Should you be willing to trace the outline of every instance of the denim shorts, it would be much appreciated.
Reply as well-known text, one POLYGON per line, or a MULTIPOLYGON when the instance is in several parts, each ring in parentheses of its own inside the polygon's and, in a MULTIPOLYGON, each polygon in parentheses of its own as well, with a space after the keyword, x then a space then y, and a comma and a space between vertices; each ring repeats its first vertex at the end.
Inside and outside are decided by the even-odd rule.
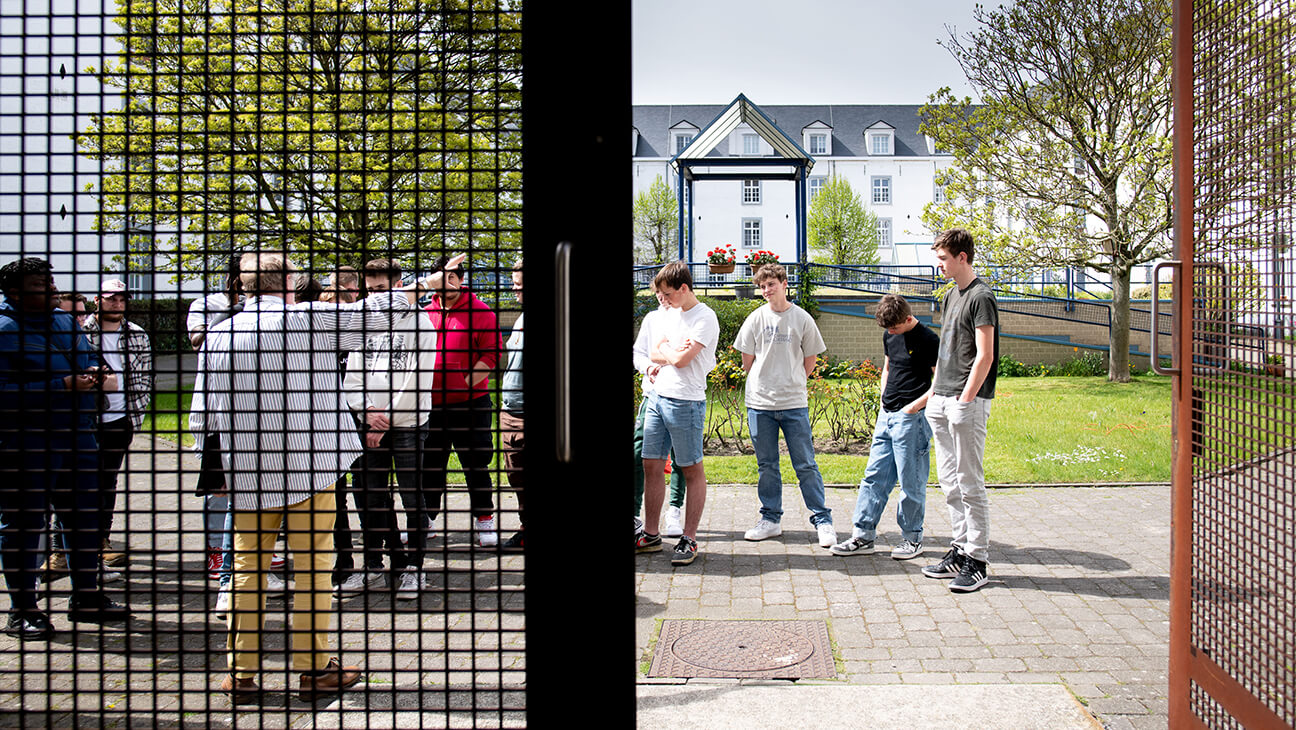
POLYGON ((648 397, 648 407, 645 415, 643 439, 642 458, 650 460, 665 460, 674 448, 674 466, 687 467, 701 462, 703 458, 703 440, 706 409, 706 402, 675 399, 651 393, 648 397))

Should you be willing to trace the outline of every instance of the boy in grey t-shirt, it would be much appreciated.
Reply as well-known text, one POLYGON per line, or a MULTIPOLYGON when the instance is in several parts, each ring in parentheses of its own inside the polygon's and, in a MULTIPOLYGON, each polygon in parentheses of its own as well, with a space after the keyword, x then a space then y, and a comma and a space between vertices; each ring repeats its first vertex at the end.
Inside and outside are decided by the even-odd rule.
POLYGON ((782 534, 782 482, 779 467, 778 433, 782 430, 810 517, 822 547, 832 547, 836 541, 831 512, 826 506, 823 480, 817 466, 808 414, 807 378, 815 366, 816 358, 826 347, 814 319, 805 311, 787 299, 787 273, 780 264, 766 264, 754 279, 768 303, 747 316, 733 346, 742 353, 743 369, 748 372, 746 391, 749 424, 758 467, 758 496, 761 503, 760 520, 744 534, 746 540, 759 541, 782 534))
POLYGON ((994 391, 998 353, 998 309, 992 290, 973 271, 974 242, 968 231, 953 228, 938 235, 933 246, 943 273, 957 284, 945 297, 937 368, 927 407, 927 417, 932 429, 938 457, 938 477, 948 505, 952 530, 951 547, 939 563, 925 567, 922 573, 931 578, 953 578, 948 587, 955 592, 970 592, 978 589, 988 581, 989 509, 983 463, 987 423, 994 391))

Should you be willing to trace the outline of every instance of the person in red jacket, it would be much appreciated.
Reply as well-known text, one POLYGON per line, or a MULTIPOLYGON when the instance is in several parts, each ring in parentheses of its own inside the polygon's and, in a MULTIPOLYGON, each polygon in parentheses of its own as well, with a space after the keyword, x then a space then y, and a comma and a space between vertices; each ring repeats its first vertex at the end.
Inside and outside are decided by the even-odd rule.
MULTIPOLYGON (((498 533, 494 515, 493 490, 490 467, 494 453, 493 423, 494 405, 489 394, 489 376, 497 365, 503 347, 496 314, 463 285, 462 266, 445 270, 443 287, 434 293, 426 310, 437 332, 437 351, 431 413, 425 445, 423 488, 429 519, 434 520, 441 509, 446 485, 447 468, 451 449, 457 454, 466 478, 477 545, 489 547, 498 545, 498 533)), ((443 255, 434 262, 433 271, 442 271, 448 262, 443 255)))

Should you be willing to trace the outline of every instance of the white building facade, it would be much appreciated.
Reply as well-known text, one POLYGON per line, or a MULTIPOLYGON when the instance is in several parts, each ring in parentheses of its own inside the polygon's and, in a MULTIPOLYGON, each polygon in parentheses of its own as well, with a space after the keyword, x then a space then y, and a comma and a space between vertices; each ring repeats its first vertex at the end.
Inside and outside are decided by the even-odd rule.
MULTIPOLYGON (((935 150, 931 140, 919 132, 919 105, 784 105, 759 107, 761 111, 814 161, 807 175, 806 207, 832 174, 845 179, 879 220, 878 255, 881 264, 936 265, 930 248, 934 234, 921 223, 922 208, 941 194, 934 182, 938 171, 954 162, 951 156, 935 150)), ((796 184, 788 180, 702 180, 694 182, 692 207, 693 245, 692 261, 705 261, 706 252, 718 246, 733 245, 741 257, 748 251, 763 249, 776 253, 782 261, 796 261, 796 184)), ((678 174, 670 161, 728 107, 719 105, 634 106, 632 175, 636 195, 647 190, 659 176, 673 190, 678 191, 678 174)), ((771 145, 749 125, 740 124, 706 155, 720 166, 727 160, 779 159, 771 145)))

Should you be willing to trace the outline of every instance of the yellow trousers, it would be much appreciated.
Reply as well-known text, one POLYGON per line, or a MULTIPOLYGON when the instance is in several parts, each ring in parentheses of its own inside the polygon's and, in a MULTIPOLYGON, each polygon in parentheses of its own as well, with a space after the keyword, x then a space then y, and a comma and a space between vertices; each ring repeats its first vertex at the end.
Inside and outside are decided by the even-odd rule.
POLYGON ((286 520, 286 542, 293 557, 296 582, 293 601, 291 640, 292 664, 295 671, 308 672, 326 669, 330 655, 327 646, 332 614, 331 570, 335 555, 333 529, 336 516, 336 496, 332 486, 302 502, 270 511, 235 511, 233 519, 233 546, 232 609, 229 622, 229 662, 231 674, 239 678, 254 678, 260 669, 260 641, 266 603, 266 576, 269 572, 275 542, 286 520))

